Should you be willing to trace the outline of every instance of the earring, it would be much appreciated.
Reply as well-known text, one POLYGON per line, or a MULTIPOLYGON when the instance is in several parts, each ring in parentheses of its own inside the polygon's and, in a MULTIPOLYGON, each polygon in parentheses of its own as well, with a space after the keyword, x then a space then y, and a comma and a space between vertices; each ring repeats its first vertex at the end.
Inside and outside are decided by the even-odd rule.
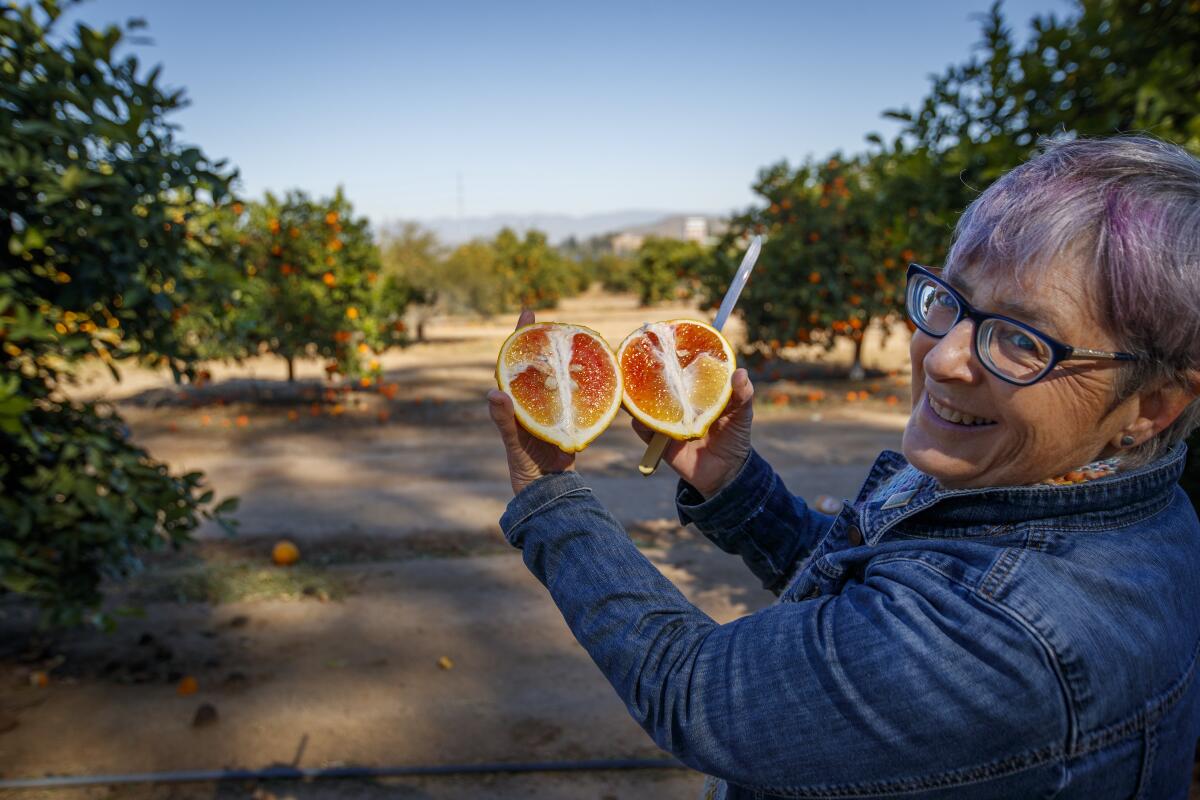
POLYGON ((1132 446, 1135 441, 1135 437, 1131 435, 1127 434, 1121 437, 1120 442, 1122 446, 1127 447, 1132 446))

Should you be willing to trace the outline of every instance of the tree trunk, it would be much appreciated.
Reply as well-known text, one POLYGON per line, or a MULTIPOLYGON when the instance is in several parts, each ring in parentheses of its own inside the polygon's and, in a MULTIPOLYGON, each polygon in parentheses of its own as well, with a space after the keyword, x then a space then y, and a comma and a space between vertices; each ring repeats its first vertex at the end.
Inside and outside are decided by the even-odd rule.
POLYGON ((425 330, 426 320, 423 316, 419 316, 417 321, 416 340, 419 343, 425 343, 425 330))
POLYGON ((288 355, 283 357, 285 358, 287 363, 287 379, 289 383, 294 382, 294 359, 292 355, 288 355))
POLYGON ((862 365, 862 352, 864 336, 861 333, 853 339, 855 348, 853 363, 851 368, 849 377, 853 380, 862 380, 865 376, 865 370, 862 365))

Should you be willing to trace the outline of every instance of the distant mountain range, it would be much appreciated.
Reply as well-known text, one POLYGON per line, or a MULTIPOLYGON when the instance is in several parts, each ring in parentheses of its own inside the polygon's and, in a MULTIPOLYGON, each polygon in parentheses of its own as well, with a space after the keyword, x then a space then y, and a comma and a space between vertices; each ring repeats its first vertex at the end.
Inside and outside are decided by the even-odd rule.
POLYGON ((670 211, 640 210, 628 210, 587 215, 575 215, 540 213, 522 214, 500 214, 488 216, 455 218, 443 217, 414 221, 436 233, 443 243, 454 245, 476 238, 491 238, 503 228, 508 227, 522 233, 530 229, 537 229, 546 233, 550 243, 557 244, 572 236, 580 240, 599 235, 626 231, 649 234, 662 225, 674 229, 675 221, 687 216, 701 216, 715 221, 719 215, 701 213, 693 215, 670 211))

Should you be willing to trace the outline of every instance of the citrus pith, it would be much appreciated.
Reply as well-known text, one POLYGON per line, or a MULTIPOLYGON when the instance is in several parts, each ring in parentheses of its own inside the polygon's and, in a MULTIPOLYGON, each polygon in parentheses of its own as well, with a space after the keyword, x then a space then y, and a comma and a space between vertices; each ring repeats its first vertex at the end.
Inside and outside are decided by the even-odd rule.
POLYGON ((650 428, 676 439, 701 438, 722 412, 732 393, 731 376, 736 367, 735 353, 727 340, 713 326, 694 320, 679 319, 664 322, 646 323, 622 342, 617 352, 624 387, 623 402, 628 412, 650 428))
POLYGON ((504 343, 497 358, 496 375, 498 387, 512 397, 517 420, 529 433, 570 453, 583 450, 610 425, 621 405, 622 381, 616 358, 606 341, 595 331, 580 325, 548 322, 519 327, 504 343))

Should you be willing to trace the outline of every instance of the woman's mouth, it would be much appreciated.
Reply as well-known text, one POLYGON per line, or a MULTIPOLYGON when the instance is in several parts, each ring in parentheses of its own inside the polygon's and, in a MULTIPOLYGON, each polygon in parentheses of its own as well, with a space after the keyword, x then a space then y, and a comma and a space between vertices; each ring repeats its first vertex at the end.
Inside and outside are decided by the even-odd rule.
POLYGON ((926 393, 927 406, 934 417, 941 421, 954 425, 960 428, 994 426, 997 421, 964 413, 947 407, 938 402, 930 395, 926 393))

